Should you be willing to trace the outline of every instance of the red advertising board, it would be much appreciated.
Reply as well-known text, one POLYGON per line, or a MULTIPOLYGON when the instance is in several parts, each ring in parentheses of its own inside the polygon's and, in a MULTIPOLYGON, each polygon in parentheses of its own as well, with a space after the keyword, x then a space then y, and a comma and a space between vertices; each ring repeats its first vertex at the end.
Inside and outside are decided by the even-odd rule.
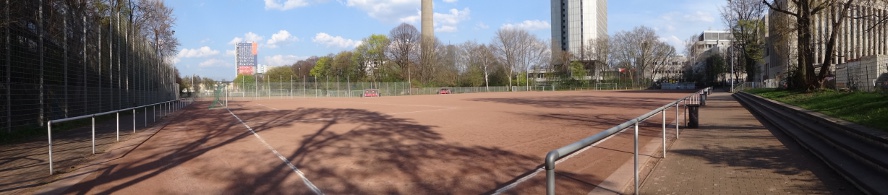
POLYGON ((255 66, 238 66, 238 72, 236 72, 240 75, 253 75, 255 72, 255 66))

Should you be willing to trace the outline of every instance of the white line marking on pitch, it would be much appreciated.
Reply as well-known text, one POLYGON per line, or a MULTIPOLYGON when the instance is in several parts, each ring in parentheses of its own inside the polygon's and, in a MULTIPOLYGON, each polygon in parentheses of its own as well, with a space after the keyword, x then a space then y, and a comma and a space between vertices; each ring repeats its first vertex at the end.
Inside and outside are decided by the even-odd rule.
POLYGON ((269 144, 256 132, 242 120, 231 111, 227 109, 225 109, 241 123, 258 139, 281 160, 286 163, 288 167, 292 169, 315 194, 323 194, 315 185, 306 178, 304 173, 301 171, 287 159, 269 144))

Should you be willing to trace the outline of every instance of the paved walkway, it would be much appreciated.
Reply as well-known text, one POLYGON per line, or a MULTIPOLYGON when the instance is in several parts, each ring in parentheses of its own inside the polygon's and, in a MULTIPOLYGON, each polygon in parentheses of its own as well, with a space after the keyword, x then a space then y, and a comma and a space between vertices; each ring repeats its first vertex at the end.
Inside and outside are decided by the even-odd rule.
POLYGON ((856 188, 799 145, 794 140, 768 124, 764 124, 726 92, 715 92, 707 98, 706 106, 700 108, 700 129, 684 129, 669 150, 665 159, 659 162, 641 187, 640 194, 861 194, 856 188))
MULTIPOLYGON (((120 114, 120 136, 118 142, 117 133, 117 122, 114 115, 109 115, 104 121, 98 120, 96 126, 96 142, 95 149, 97 154, 92 154, 91 127, 82 127, 59 132, 53 132, 53 165, 55 174, 50 175, 48 161, 48 150, 46 138, 36 137, 32 140, 16 144, 0 145, 0 194, 38 194, 37 190, 52 182, 80 176, 72 173, 82 171, 90 165, 84 163, 97 159, 113 159, 115 155, 119 156, 130 148, 134 147, 149 137, 166 123, 163 110, 151 109, 147 111, 140 109, 136 115, 136 133, 133 133, 133 116, 128 111, 120 114), (156 111, 157 116, 152 118, 156 111)), ((180 112, 172 113, 174 118, 180 112)))

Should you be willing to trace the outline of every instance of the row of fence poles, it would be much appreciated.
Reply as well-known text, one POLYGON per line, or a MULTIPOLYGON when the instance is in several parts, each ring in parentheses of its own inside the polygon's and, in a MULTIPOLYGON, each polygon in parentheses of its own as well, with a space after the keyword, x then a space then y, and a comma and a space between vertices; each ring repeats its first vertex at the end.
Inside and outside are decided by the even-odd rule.
POLYGON ((145 115, 144 127, 148 127, 147 116, 149 107, 151 107, 153 112, 152 116, 153 118, 152 123, 156 122, 156 118, 158 114, 158 108, 160 112, 161 117, 169 115, 169 114, 180 110, 193 103, 193 99, 185 101, 175 100, 141 106, 117 110, 106 112, 73 117, 51 120, 46 123, 47 127, 48 147, 48 158, 50 175, 54 174, 52 140, 52 125, 54 124, 90 118, 91 122, 91 138, 92 154, 96 154, 96 131, 95 118, 99 116, 114 114, 116 115, 116 141, 120 142, 120 113, 131 110, 133 114, 133 133, 136 133, 136 110, 144 107, 145 115))
MULTIPOLYGON (((676 139, 679 139, 679 105, 684 104, 687 110, 691 105, 705 101, 705 96, 710 93, 711 88, 705 88, 673 102, 635 118, 627 121, 596 134, 578 141, 557 149, 549 151, 546 156, 544 166, 546 173, 546 192, 550 195, 555 194, 555 165, 560 162, 576 154, 581 150, 587 148, 621 132, 626 129, 634 126, 634 148, 633 152, 634 162, 633 172, 634 176, 635 193, 638 194, 639 180, 638 174, 639 144, 639 123, 644 121, 658 114, 662 115, 662 132, 663 158, 666 158, 666 110, 675 105, 676 113, 676 139)), ((685 119, 686 124, 692 122, 685 119)), ((688 128, 695 128, 696 126, 693 127, 688 124, 688 128)), ((685 114, 692 112, 689 109, 685 114)))

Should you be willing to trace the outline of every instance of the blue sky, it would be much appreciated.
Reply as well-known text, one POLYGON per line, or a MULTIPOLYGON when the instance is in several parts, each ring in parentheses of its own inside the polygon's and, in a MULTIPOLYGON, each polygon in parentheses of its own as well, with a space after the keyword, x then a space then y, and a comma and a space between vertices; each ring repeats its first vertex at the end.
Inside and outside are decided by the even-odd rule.
MULTIPOLYGON (((230 80, 234 78, 234 42, 255 41, 259 43, 259 63, 271 66, 288 65, 310 56, 320 56, 352 49, 363 39, 373 34, 387 34, 393 28, 403 22, 419 27, 420 0, 166 0, 167 6, 173 8, 177 20, 174 29, 180 42, 179 52, 173 61, 182 75, 194 74, 219 80, 230 80)), ((501 28, 523 28, 543 39, 550 40, 550 0, 434 0, 434 12, 436 36, 444 43, 459 44, 469 40, 488 44, 496 31, 501 28)), ((718 11, 726 0, 609 0, 608 5, 608 30, 610 35, 644 25, 655 29, 660 37, 682 51, 684 40, 705 30, 716 30, 725 28, 718 11)))

